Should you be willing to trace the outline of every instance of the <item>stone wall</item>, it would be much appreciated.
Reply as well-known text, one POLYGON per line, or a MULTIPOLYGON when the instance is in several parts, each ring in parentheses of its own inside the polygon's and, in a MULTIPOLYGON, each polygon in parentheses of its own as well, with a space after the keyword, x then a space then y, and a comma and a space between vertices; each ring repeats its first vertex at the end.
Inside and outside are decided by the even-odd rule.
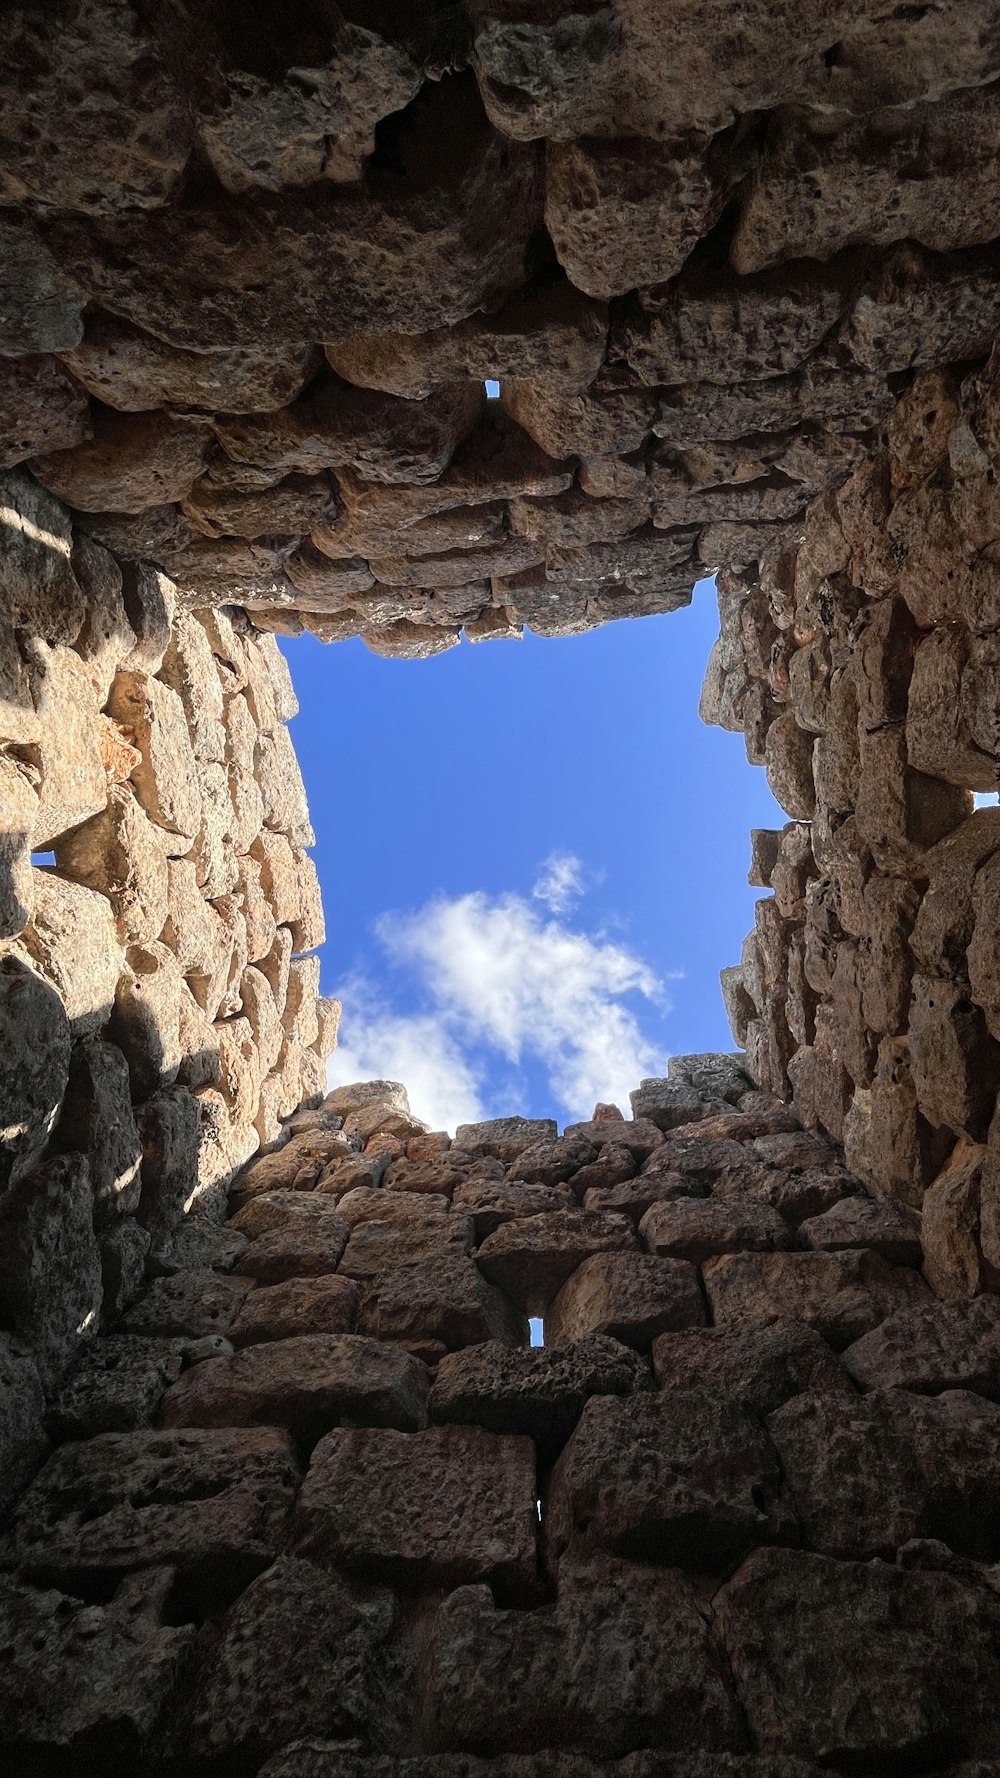
POLYGON ((741 10, 737 29, 727 0, 659 8, 634 0, 565 11, 543 0, 339 8, 322 0, 240 13, 228 0, 59 0, 17 0, 0 20, 0 466, 22 465, 77 513, 79 528, 117 554, 155 562, 191 607, 241 602, 261 624, 333 640, 360 633, 380 654, 419 656, 484 637, 563 634, 684 604, 698 574, 754 560, 768 537, 860 462, 905 372, 986 354, 1000 325, 994 191, 1000 152, 1000 31, 995 0, 941 0, 915 9, 854 0, 741 10))
POLYGON ((102 1771, 115 1759, 137 1772, 266 1774, 266 1778, 607 1778, 788 1778, 917 1772, 996 1778, 1000 1725, 1000 1322, 996 1299, 941 1304, 922 1277, 915 1215, 869 1197, 831 1144, 748 1083, 736 1057, 686 1057, 636 1091, 630 1120, 609 1105, 559 1136, 552 1122, 511 1117, 435 1135, 410 1116, 402 1089, 383 1082, 337 1089, 280 1151, 252 1162, 237 1178, 232 1222, 202 1229, 178 1269, 149 1283, 121 1324, 88 1348, 51 1402, 45 1428, 55 1447, 15 1506, 0 1542, 0 1732, 11 1777, 102 1771), (528 1316, 544 1318, 544 1347, 528 1347, 528 1316))
POLYGON ((781 832, 756 833, 751 881, 774 892, 761 902, 740 966, 724 976, 734 1027, 755 1079, 792 1100, 803 1119, 843 1141, 849 1165, 876 1189, 924 1211, 925 1240, 937 1287, 950 1296, 996 1287, 1000 1279, 1000 1126, 994 1118, 1000 1075, 1000 809, 974 806, 971 791, 995 792, 1000 781, 997 442, 999 361, 996 353, 980 372, 922 371, 898 403, 878 447, 839 492, 813 504, 795 540, 764 555, 758 567, 720 579, 722 632, 709 667, 701 708, 708 718, 745 731, 750 759, 763 764, 773 791, 795 820, 781 832))
POLYGON ((226 610, 176 616, 172 584, 150 566, 121 561, 73 526, 65 509, 24 475, 11 471, 0 480, 0 1249, 0 1371, 15 1370, 32 1390, 52 1388, 79 1344, 128 1307, 149 1267, 169 1265, 172 1242, 187 1212, 219 1219, 233 1175, 299 1106, 320 1100, 340 1007, 318 994, 323 922, 303 788, 286 723, 297 707, 274 636, 259 636, 244 615, 226 610))

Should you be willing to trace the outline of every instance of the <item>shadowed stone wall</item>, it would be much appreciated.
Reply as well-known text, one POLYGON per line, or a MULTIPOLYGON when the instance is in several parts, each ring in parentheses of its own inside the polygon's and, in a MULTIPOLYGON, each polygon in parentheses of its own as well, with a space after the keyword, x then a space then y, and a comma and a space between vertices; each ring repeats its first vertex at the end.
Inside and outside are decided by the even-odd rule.
POLYGON ((116 1757, 138 1773, 265 1773, 267 1778, 488 1777, 791 1778, 915 1771, 993 1778, 1000 1730, 1000 1615, 993 1566, 1000 1551, 1000 1318, 996 1298, 941 1304, 921 1276, 917 1218, 869 1196, 830 1143, 748 1082, 737 1057, 688 1057, 634 1093, 632 1118, 607 1105, 559 1136, 553 1122, 512 1117, 435 1135, 410 1115, 403 1089, 383 1081, 335 1091, 284 1146, 239 1174, 228 1225, 195 1224, 177 1264, 148 1283, 126 1318, 83 1354, 51 1401, 45 1425, 55 1447, 15 1506, 0 1542, 0 1730, 11 1773, 102 1771, 116 1757), (544 1318, 545 1347, 528 1347, 528 1316, 544 1318))

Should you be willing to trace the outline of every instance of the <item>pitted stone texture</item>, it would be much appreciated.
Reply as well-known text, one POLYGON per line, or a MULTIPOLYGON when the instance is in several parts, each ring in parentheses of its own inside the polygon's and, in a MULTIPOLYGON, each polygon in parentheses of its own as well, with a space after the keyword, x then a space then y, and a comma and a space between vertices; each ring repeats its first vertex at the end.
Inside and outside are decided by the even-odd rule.
POLYGON ((591 1256, 575 1271, 554 1300, 545 1318, 548 1342, 557 1347, 592 1334, 604 1334, 645 1352, 658 1334, 671 1330, 703 1325, 707 1317, 697 1268, 690 1262, 647 1255, 604 1253, 591 1256))
POLYGON ((719 1629, 754 1740, 763 1753, 811 1756, 817 1748, 840 1769, 877 1770, 888 1758, 940 1763, 960 1754, 992 1756, 997 1738, 998 1602, 995 1592, 975 1570, 963 1576, 881 1563, 846 1563, 810 1553, 770 1549, 755 1552, 715 1601, 719 1629), (859 1696, 858 1673, 867 1675, 859 1696))
POLYGON ((902 1389, 931 1394, 953 1389, 970 1389, 995 1401, 1000 1401, 1000 1304, 994 1296, 983 1296, 967 1303, 933 1303, 892 1314, 848 1347, 842 1361, 856 1383, 863 1389, 902 1389))
POLYGON ((401 1264, 385 1268, 363 1285, 358 1327, 360 1331, 434 1362, 446 1351, 492 1339, 514 1347, 528 1344, 527 1318, 517 1305, 485 1278, 472 1257, 450 1248, 416 1266, 401 1264))
POLYGON ((544 1315, 562 1286, 585 1260, 599 1253, 625 1253, 636 1250, 635 1232, 625 1218, 612 1214, 569 1209, 504 1224, 486 1239, 477 1251, 477 1262, 485 1276, 519 1304, 527 1315, 544 1315))
POLYGON ((15 1510, 5 1545, 7 1559, 35 1583, 87 1587, 97 1580, 115 1581, 135 1569, 165 1564, 176 1568, 190 1603, 211 1608, 232 1598, 274 1558, 284 1538, 298 1474, 286 1434, 275 1429, 245 1431, 209 1430, 115 1432, 64 1447, 51 1458, 15 1510))
POLYGON ((545 1748, 581 1749, 604 1759, 619 1757, 639 1738, 654 1739, 664 1753, 696 1743, 707 1750, 737 1749, 744 1743, 735 1705, 692 1589, 679 1574, 612 1563, 562 1577, 557 1606, 525 1615, 497 1611, 487 1588, 461 1588, 438 1611, 430 1646, 431 1733, 440 1750, 459 1747, 490 1757, 502 1749, 525 1754, 545 1748))
POLYGON ((652 1386, 647 1363, 618 1341, 596 1334, 569 1345, 543 1350, 517 1350, 489 1341, 443 1357, 438 1364, 428 1401, 432 1422, 481 1425, 496 1433, 511 1432, 533 1439, 543 1460, 549 1461, 565 1443, 590 1396, 623 1396, 652 1386))
POLYGON ((98 1339, 77 1360, 50 1398, 45 1421, 57 1441, 84 1439, 102 1433, 131 1432, 151 1425, 166 1389, 180 1375, 186 1344, 183 1338, 145 1337, 115 1332, 98 1339))
POLYGON ((335 1276, 295 1278, 254 1290, 244 1301, 238 1314, 228 1331, 231 1342, 236 1347, 306 1335, 351 1333, 355 1330, 361 1294, 353 1280, 335 1276))
POLYGON ((436 1426, 416 1433, 364 1428, 338 1428, 326 1436, 314 1450, 296 1511, 295 1548, 305 1558, 406 1587, 453 1587, 484 1580, 508 1600, 530 1595, 536 1572, 535 1456, 531 1440, 521 1437, 500 1437, 476 1427, 436 1426))
POLYGON ((750 1331, 699 1328, 661 1334, 653 1341, 653 1363, 658 1383, 663 1390, 710 1390, 721 1396, 734 1398, 762 1417, 768 1415, 790 1398, 806 1392, 851 1395, 852 1387, 849 1374, 820 1335, 803 1321, 779 1320, 764 1328, 750 1331))
POLYGON ((794 1502, 804 1546, 838 1558, 887 1557, 914 1537, 934 1538, 975 1561, 994 1562, 997 1557, 997 1505, 992 1499, 1000 1438, 1000 1407, 967 1392, 950 1391, 933 1398, 888 1391, 853 1400, 830 1394, 798 1396, 771 1415, 767 1426, 779 1457, 789 1502, 794 1502))
POLYGON ((738 1402, 703 1389, 683 1389, 621 1401, 609 1399, 588 1401, 578 1426, 558 1462, 552 1478, 546 1522, 546 1547, 549 1560, 570 1560, 602 1550, 697 1573, 726 1572, 757 1544, 781 1542, 794 1533, 795 1513, 781 1497, 779 1457, 760 1422, 738 1402))
POLYGON ((233 1356, 210 1359, 185 1374, 169 1393, 164 1405, 164 1424, 169 1427, 254 1426, 288 1427, 303 1444, 312 1445, 343 1418, 414 1431, 425 1423, 428 1382, 425 1367, 409 1355, 358 1335, 310 1335, 245 1347, 233 1356))
POLYGON ((314 1733, 353 1735, 384 1731, 386 1680, 380 1669, 379 1650, 393 1624, 393 1597, 383 1588, 352 1589, 335 1576, 304 1561, 284 1555, 248 1586, 225 1620, 220 1637, 199 1677, 185 1750, 190 1758, 258 1762, 296 1735, 314 1733), (304 1673, 308 1673, 308 1686, 300 1684, 304 1673))
POLYGON ((35 1170, 22 1176, 0 1207, 0 1307, 5 1327, 24 1341, 35 1357, 44 1384, 51 1385, 71 1358, 79 1342, 92 1340, 97 1332, 102 1300, 100 1255, 93 1227, 92 1196, 88 1165, 84 1157, 73 1153, 43 1161, 35 1170))
POLYGON ((82 1767, 94 1760, 135 1760, 147 1742, 178 1680, 196 1633, 192 1626, 172 1626, 161 1619, 171 1576, 156 1572, 124 1583, 109 1604, 86 1603, 56 1591, 31 1588, 5 1576, 0 1582, 0 1637, 6 1653, 0 1685, 0 1733, 12 1771, 53 1768, 66 1763, 82 1767))
POLYGON ((698 1262, 718 1254, 779 1250, 795 1246, 794 1232, 775 1209, 748 1198, 709 1199, 701 1200, 686 1197, 653 1205, 644 1215, 639 1226, 640 1235, 650 1253, 698 1262))
POLYGON ((862 1251, 837 1253, 786 1253, 727 1255, 709 1261, 704 1268, 705 1285, 715 1324, 724 1328, 765 1326, 788 1315, 812 1325, 837 1349, 842 1349, 903 1308, 917 1306, 930 1295, 921 1277, 905 1268, 891 1267, 880 1256, 862 1251))

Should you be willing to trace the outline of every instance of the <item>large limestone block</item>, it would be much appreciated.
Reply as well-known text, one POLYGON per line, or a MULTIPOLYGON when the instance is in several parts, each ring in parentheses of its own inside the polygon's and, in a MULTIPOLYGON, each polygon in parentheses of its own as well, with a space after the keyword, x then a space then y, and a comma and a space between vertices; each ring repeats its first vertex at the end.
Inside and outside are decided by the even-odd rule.
POLYGON ((879 1254, 892 1264, 919 1268, 923 1257, 921 1242, 922 1225, 917 1217, 903 1207, 878 1199, 856 1196, 844 1198, 818 1216, 806 1219, 799 1227, 800 1239, 815 1250, 832 1251, 865 1248, 879 1254))
POLYGON ((80 633, 86 610, 84 595, 72 569, 72 530, 69 516, 64 507, 25 473, 11 470, 0 476, 0 584, 4 589, 6 613, 10 621, 52 646, 72 644, 80 633))
POLYGON ((59 872, 109 897, 121 942, 147 944, 161 934, 168 912, 168 870, 164 833, 151 822, 128 785, 112 785, 100 813, 57 840, 54 849, 59 872))
POLYGON ((966 1302, 932 1303, 893 1314, 845 1350, 843 1364, 863 1390, 905 1390, 935 1395, 946 1390, 972 1390, 994 1401, 1000 1401, 1000 1301, 994 1296, 982 1296, 966 1302))
POLYGON ((577 1748, 603 1759, 619 1757, 633 1746, 638 1722, 663 1753, 697 1745, 705 1750, 739 1749, 744 1743, 737 1710, 694 1593, 681 1574, 608 1563, 586 1573, 564 1577, 555 1608, 533 1613, 497 1611, 488 1587, 466 1587, 453 1592, 437 1613, 430 1644, 429 1707, 434 1746, 492 1755, 499 1750, 522 1753, 548 1748, 577 1748))
POLYGON ((966 1754, 992 1756, 997 1743, 1000 1607, 995 1593, 972 1572, 961 1575, 881 1563, 848 1563, 805 1552, 770 1549, 755 1552, 715 1601, 718 1626, 755 1743, 762 1753, 822 1757, 843 1769, 877 1769, 891 1761, 966 1754))
POLYGON ((53 1590, 36 1590, 7 1577, 0 1583, 0 1635, 8 1652, 0 1682, 0 1736, 13 1767, 29 1770, 68 1764, 81 1769, 93 1761, 137 1760, 150 1742, 158 1720, 178 1680, 195 1635, 194 1627, 164 1624, 168 1577, 155 1573, 126 1584, 109 1604, 88 1603, 53 1590))
POLYGON ((14 757, 0 753, 0 940, 16 937, 23 929, 31 914, 38 873, 33 872, 31 864, 32 834, 38 810, 38 795, 29 770, 14 757))
POLYGON ((466 375, 478 382, 518 377, 551 382, 573 391, 585 388, 601 368, 606 336, 606 310, 564 281, 538 293, 520 294, 496 314, 474 316, 450 328, 417 335, 354 336, 329 345, 326 354, 334 370, 348 382, 420 400, 444 384, 466 375))
POLYGON ((552 1475, 546 1523, 546 1547, 550 1563, 579 1559, 600 1550, 662 1563, 697 1574, 726 1572, 758 1544, 783 1541, 794 1534, 795 1515, 780 1498, 781 1469, 776 1451, 759 1421, 739 1403, 703 1388, 636 1396, 627 1400, 590 1400, 552 1475))
POLYGON ((326 1436, 314 1450, 296 1512, 294 1546, 300 1555, 326 1565, 407 1586, 448 1587, 486 1581, 504 1599, 529 1598, 536 1576, 535 1453, 531 1441, 522 1437, 499 1437, 478 1427, 435 1426, 413 1434, 366 1428, 337 1428, 326 1436))
POLYGON ((964 984, 917 975, 913 979, 909 1021, 909 1045, 913 1079, 919 1109, 929 1124, 977 1139, 984 1137, 995 1102, 997 1084, 1000 1080, 1000 1046, 987 1029, 981 1009, 972 1003, 964 984))
POLYGON ((807 1391, 851 1395, 850 1377, 820 1335, 805 1323, 782 1319, 767 1327, 746 1332, 704 1327, 660 1334, 653 1344, 653 1363, 661 1390, 708 1390, 718 1396, 734 1398, 761 1416, 771 1413, 789 1399, 807 1391))
POLYGON ((340 1223, 343 1219, 340 1207, 325 1195, 315 1194, 309 1189, 301 1191, 280 1188, 261 1192, 243 1205, 227 1226, 252 1241, 274 1230, 280 1230, 333 1217, 340 1223))
POLYGON ((391 1426, 414 1432, 426 1421, 427 1372, 415 1358, 369 1339, 346 1333, 342 1335, 311 1335, 247 1347, 230 1357, 212 1358, 186 1372, 168 1394, 163 1411, 166 1426, 250 1426, 264 1424, 288 1427, 304 1445, 311 1446, 341 1420, 391 1426))
POLYGON ((193 417, 175 419, 163 411, 139 414, 121 414, 107 408, 96 410, 91 439, 72 448, 33 458, 31 467, 39 482, 60 500, 84 512, 139 512, 184 499, 203 469, 212 435, 203 421, 193 417))
POLYGON ((345 1277, 325 1275, 316 1277, 298 1277, 254 1289, 244 1303, 229 1331, 229 1337, 235 1347, 275 1341, 316 1333, 333 1335, 354 1332, 360 1300, 360 1289, 354 1281, 345 1277))
MULTIPOLYGON (((290 1279, 327 1276, 336 1272, 341 1264, 350 1236, 349 1226, 344 1219, 333 1213, 303 1222, 294 1220, 287 1226, 272 1229, 255 1237, 251 1247, 242 1260, 242 1270, 261 1285, 275 1285, 290 1279)), ((344 1276, 357 1276, 345 1267, 344 1276)))
POLYGON ((6 1336, 0 1339, 0 1510, 6 1511, 28 1484, 48 1453, 49 1443, 44 1424, 45 1398, 35 1361, 6 1336))
POLYGON ((122 570, 112 554, 84 533, 74 535, 72 559, 74 570, 86 599, 86 618, 74 645, 85 662, 93 680, 101 709, 105 706, 115 674, 139 644, 126 611, 122 570))
POLYGON ((548 1343, 559 1347, 590 1334, 605 1334, 641 1351, 648 1350, 654 1338, 663 1332, 705 1324, 705 1309, 697 1268, 689 1262, 633 1253, 598 1253, 584 1260, 558 1293, 545 1316, 548 1343))
POLYGON ((788 1500, 794 1500, 803 1546, 842 1559, 888 1558, 913 1537, 934 1537, 959 1554, 985 1563, 996 1560, 997 1503, 995 1499, 1000 1407, 967 1392, 951 1391, 932 1399, 892 1390, 859 1399, 827 1394, 798 1396, 769 1417, 768 1430, 779 1458, 788 1500))
POLYGON ((385 1268, 364 1285, 359 1323, 361 1331, 410 1351, 434 1363, 445 1351, 494 1339, 511 1346, 527 1345, 528 1331, 526 1318, 519 1309, 484 1277, 472 1258, 451 1248, 417 1265, 401 1264, 385 1268))
POLYGON ((705 382, 725 385, 763 379, 799 369, 842 314, 851 287, 849 267, 798 266, 747 278, 738 278, 728 271, 693 270, 662 288, 640 291, 638 308, 630 314, 623 330, 627 360, 645 384, 666 386, 705 382))
POLYGON ((699 144, 595 141, 551 143, 547 153, 545 219, 559 258, 575 287, 596 298, 619 297, 637 285, 666 283, 679 272, 695 244, 709 229, 725 203, 725 189, 713 174, 699 144))
POLYGON ((127 413, 176 406, 231 413, 270 412, 294 400, 318 362, 314 350, 306 345, 250 345, 231 351, 188 352, 174 348, 119 317, 98 311, 87 319, 84 336, 79 344, 60 354, 79 382, 105 405, 127 413))
POLYGON ((665 1257, 688 1260, 696 1263, 720 1253, 778 1250, 796 1245, 795 1233, 782 1216, 770 1206, 748 1198, 734 1197, 721 1200, 683 1197, 653 1204, 640 1221, 639 1233, 649 1252, 665 1257))
POLYGON ((72 448, 90 436, 89 402, 86 393, 55 357, 33 356, 4 358, 0 370, 0 468, 13 466, 36 454, 72 448))
POLYGON ((84 1153, 89 1163, 96 1226, 101 1227, 118 1216, 135 1210, 139 1200, 142 1147, 132 1110, 128 1065, 120 1049, 96 1034, 74 1045, 60 1124, 60 1138, 66 1146, 84 1153))
POLYGON ((273 1428, 242 1430, 173 1430, 112 1433, 62 1447, 48 1462, 14 1512, 5 1550, 26 1576, 43 1584, 91 1587, 96 1581, 113 1582, 133 1570, 162 1564, 176 1567, 184 1595, 193 1606, 217 1611, 273 1561, 284 1539, 299 1473, 286 1434, 273 1428))
MULTIPOLYGON (((418 1219, 382 1220, 357 1223, 339 1219, 351 1233, 339 1268, 344 1275, 363 1281, 376 1278, 387 1269, 402 1265, 418 1266, 445 1254, 469 1255, 472 1251, 474 1230, 470 1218, 453 1212, 427 1214, 418 1219)), ((386 1191, 385 1196, 391 1200, 392 1194, 386 1191)))
POLYGON ((35 872, 34 912, 21 941, 34 966, 59 991, 74 1037, 90 1036, 107 1023, 113 1009, 123 956, 110 903, 103 893, 43 870, 35 872))
POLYGON ((0 327, 9 353, 59 352, 77 345, 83 335, 82 293, 68 274, 59 267, 33 221, 6 208, 0 235, 0 262, 4 268, 0 280, 0 327))
MULTIPOLYGON (((142 1147, 142 1189, 138 1213, 140 1220, 158 1242, 175 1228, 209 1182, 204 1179, 201 1166, 202 1132, 199 1100, 186 1087, 167 1086, 145 1100, 138 1111, 138 1124, 142 1147)), ((135 1072, 130 1058, 130 1072, 135 1072)))
POLYGON ((271 1752, 304 1735, 383 1737, 386 1729, 386 1675, 380 1649, 394 1624, 393 1596, 380 1586, 352 1590, 344 1581, 310 1563, 284 1555, 265 1573, 255 1579, 224 1621, 219 1638, 199 1673, 189 1730, 180 1722, 175 1732, 184 1752, 198 1760, 231 1761, 254 1767, 271 1752))
POLYGON ((908 238, 941 251, 991 240, 994 226, 990 196, 996 176, 1000 123, 994 93, 957 93, 932 108, 921 106, 862 120, 834 132, 810 130, 809 120, 789 113, 772 124, 767 150, 744 203, 732 247, 733 264, 740 273, 752 272, 785 259, 826 259, 843 247, 862 242, 885 246, 908 238))
POLYGON ((126 970, 119 979, 114 1012, 108 1032, 127 1057, 134 1097, 143 1098, 175 1080, 181 1061, 179 1034, 181 974, 167 946, 154 942, 147 945, 129 945, 126 955, 126 970))
POLYGON ((636 1234, 627 1219, 614 1214, 568 1209, 504 1224, 488 1237, 477 1252, 477 1262, 485 1277, 500 1288, 529 1315, 544 1315, 562 1286, 585 1260, 599 1253, 626 1253, 636 1250, 636 1234))
POLYGON ((157 676, 180 696, 192 745, 200 759, 224 759, 224 694, 207 631, 194 615, 178 615, 172 626, 169 644, 157 676))
POLYGON ((843 1348, 901 1309, 918 1306, 928 1295, 926 1284, 917 1273, 891 1266, 877 1254, 862 1252, 759 1253, 721 1256, 708 1262, 704 1269, 705 1286, 715 1326, 759 1328, 790 1316, 812 1326, 837 1349, 843 1348))
POLYGON ((651 1385, 647 1365, 637 1354, 606 1336, 594 1335, 555 1349, 518 1349, 488 1341, 442 1357, 437 1367, 429 1401, 432 1422, 482 1425, 492 1432, 512 1432, 534 1439, 543 1461, 550 1461, 566 1441, 590 1396, 625 1396, 651 1385))
POLYGON ((71 1041, 68 1020, 59 995, 22 959, 11 955, 0 958, 0 1103, 3 1107, 0 1129, 0 1191, 30 1167, 42 1151, 59 1113, 67 1085, 71 1041))
POLYGON ((249 1278, 222 1275, 206 1267, 194 1266, 175 1275, 153 1279, 131 1305, 120 1324, 124 1331, 150 1337, 183 1337, 189 1341, 225 1338, 251 1288, 249 1278))
POLYGON ((79 1344, 96 1336, 102 1301, 100 1257, 93 1227, 92 1195, 86 1158, 76 1153, 49 1159, 21 1178, 5 1199, 0 1217, 0 1311, 5 1326, 33 1350, 43 1383, 49 1388, 67 1364, 79 1344))
POLYGON ((37 706, 41 729, 39 747, 39 803, 33 833, 34 848, 42 849, 104 808, 108 798, 108 784, 101 747, 98 698, 84 662, 69 647, 46 648, 35 644, 42 670, 37 706))
POLYGON ((202 814, 195 770, 195 754, 184 706, 179 694, 168 685, 138 673, 118 673, 108 703, 109 714, 127 729, 142 757, 131 775, 139 798, 150 817, 171 835, 164 843, 171 850, 186 852, 201 828, 202 814))

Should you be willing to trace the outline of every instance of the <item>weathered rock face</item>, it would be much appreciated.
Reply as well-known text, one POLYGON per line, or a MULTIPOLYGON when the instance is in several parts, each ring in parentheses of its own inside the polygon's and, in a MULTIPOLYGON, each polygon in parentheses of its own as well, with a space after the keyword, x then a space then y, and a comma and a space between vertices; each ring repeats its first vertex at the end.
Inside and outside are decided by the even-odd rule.
MULTIPOLYGON (((740 1057, 678 1057, 667 1080, 642 1083, 633 1120, 603 1115, 564 1133, 519 1118, 463 1127, 456 1138, 421 1131, 394 1082, 343 1087, 290 1120, 288 1139, 237 1174, 228 1225, 191 1217, 150 1252, 150 1277, 133 1304, 55 1380, 53 1333, 82 1265, 55 1271, 35 1360, 10 1335, 0 1362, 6 1519, 0 1532, 1 1736, 15 1774, 65 1773, 124 1756, 139 1770, 258 1771, 272 1778, 489 1778, 603 1778, 613 1761, 634 1778, 797 1778, 913 1771, 993 1778, 1000 1662, 995 1566, 1000 1550, 1000 1316, 996 1297, 942 1303, 921 1276, 915 1227, 869 1196, 832 1148, 749 1082, 740 1057), (675 1184, 641 1219, 581 1208, 605 1152, 675 1184), (821 1158, 842 1189, 837 1210, 808 1216, 789 1176, 816 1177, 821 1158), (473 1278, 497 1326, 459 1317, 456 1279, 473 1278), (656 1211, 698 1210, 698 1241, 676 1256, 677 1226, 656 1211), (466 1199, 472 1168, 497 1192, 482 1221, 466 1199), (521 1304, 544 1308, 545 1345, 531 1349, 521 1304), (381 1167, 339 1190, 338 1172, 380 1153, 381 1167), (366 1156, 348 1150, 350 1126, 373 1129, 366 1156), (399 1311, 373 1327, 373 1299, 399 1311)), ((34 1186, 27 1200, 52 1223, 51 1195, 34 1186)), ((102 1053, 88 1040, 88 1082, 102 1053)))
POLYGON ((0 1739, 14 1778, 113 1769, 330 1778, 607 1778, 792 1778, 999 1773, 1000 1174, 1000 816, 970 802, 1000 782, 1000 265, 996 245, 1000 12, 994 0, 772 6, 614 0, 568 12, 542 0, 361 7, 14 0, 0 19, 0 1500, 0 1739), (564 635, 677 607, 717 569, 722 619, 702 711, 743 734, 792 821, 754 839, 752 881, 771 892, 724 991, 744 1057, 684 1057, 633 1094, 633 1112, 571 1127, 512 1117, 444 1136, 424 1131, 393 1082, 322 1092, 339 1009, 318 995, 323 926, 308 811, 287 725, 296 704, 273 633, 362 638, 378 654, 423 659, 466 639, 564 635), (530 1351, 527 1315, 544 1316, 546 1348, 530 1351))

